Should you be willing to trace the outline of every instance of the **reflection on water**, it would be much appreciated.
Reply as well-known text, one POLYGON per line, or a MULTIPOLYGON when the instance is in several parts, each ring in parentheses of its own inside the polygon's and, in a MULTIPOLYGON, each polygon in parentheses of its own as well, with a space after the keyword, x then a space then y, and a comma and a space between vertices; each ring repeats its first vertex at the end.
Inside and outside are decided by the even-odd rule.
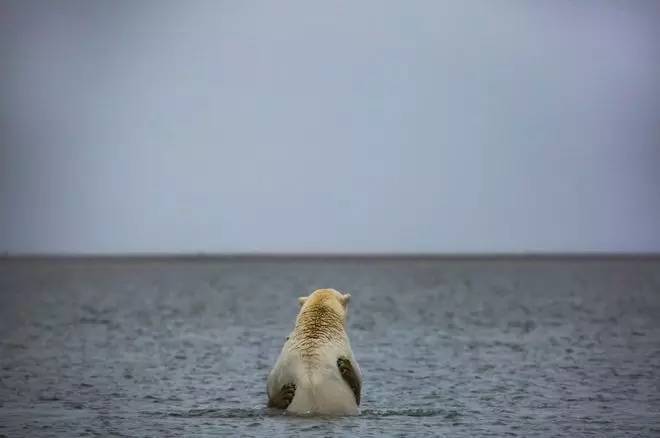
POLYGON ((0 436, 218 434, 252 436, 354 434, 365 436, 397 435, 432 436, 516 435, 520 436, 587 435, 660 435, 657 418, 660 407, 657 384, 660 371, 660 260, 342 260, 199 260, 2 260, 0 268, 0 436), (353 294, 349 315, 349 335, 364 375, 362 413, 357 418, 292 417, 266 408, 265 379, 298 312, 296 298, 320 287, 333 287, 353 294))

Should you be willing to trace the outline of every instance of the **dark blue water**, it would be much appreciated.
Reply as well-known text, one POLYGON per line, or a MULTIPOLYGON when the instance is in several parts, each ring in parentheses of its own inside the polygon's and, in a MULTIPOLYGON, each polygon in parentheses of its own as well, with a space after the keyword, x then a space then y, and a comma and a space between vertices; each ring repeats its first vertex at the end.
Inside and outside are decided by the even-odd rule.
POLYGON ((660 260, 416 260, 322 259, 306 260, 6 260, 0 261, 0 436, 131 436, 198 435, 289 436, 301 433, 311 436, 343 435, 378 436, 660 436, 660 260), (297 418, 266 409, 265 380, 299 309, 295 298, 323 286, 352 293, 348 332, 363 373, 362 416, 349 418, 297 418))

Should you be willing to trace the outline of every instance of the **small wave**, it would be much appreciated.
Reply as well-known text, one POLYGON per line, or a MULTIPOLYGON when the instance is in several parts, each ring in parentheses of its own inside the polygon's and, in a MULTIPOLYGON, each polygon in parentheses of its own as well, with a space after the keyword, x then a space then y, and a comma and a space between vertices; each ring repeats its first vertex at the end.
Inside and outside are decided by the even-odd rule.
POLYGON ((227 409, 209 408, 199 408, 197 409, 193 409, 178 411, 171 411, 167 412, 159 411, 149 411, 141 412, 145 415, 159 417, 198 418, 196 417, 217 418, 259 418, 269 415, 268 409, 231 408, 227 409))
POLYGON ((367 417, 390 417, 394 416, 413 417, 435 417, 439 416, 448 419, 454 419, 459 417, 461 415, 456 411, 448 411, 441 409, 426 409, 418 408, 416 409, 363 409, 360 416, 367 417))
MULTIPOLYGON (((176 411, 164 412, 156 411, 142 412, 147 415, 162 417, 193 418, 258 418, 278 416, 290 416, 277 409, 261 408, 230 408, 226 409, 210 408, 200 408, 181 411, 176 411)), ((449 420, 453 420, 461 416, 457 411, 448 411, 441 409, 362 409, 359 417, 372 418, 393 417, 397 416, 404 417, 443 417, 449 420)))

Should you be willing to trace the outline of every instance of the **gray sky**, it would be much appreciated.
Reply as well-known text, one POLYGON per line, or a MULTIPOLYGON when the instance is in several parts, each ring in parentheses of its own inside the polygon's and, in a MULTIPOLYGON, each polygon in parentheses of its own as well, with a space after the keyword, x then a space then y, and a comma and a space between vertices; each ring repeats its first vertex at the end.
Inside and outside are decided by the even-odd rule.
POLYGON ((362 1, 358 2, 244 1, 2 1, 0 12, 0 251, 12 253, 239 252, 485 252, 660 251, 660 1, 362 1))

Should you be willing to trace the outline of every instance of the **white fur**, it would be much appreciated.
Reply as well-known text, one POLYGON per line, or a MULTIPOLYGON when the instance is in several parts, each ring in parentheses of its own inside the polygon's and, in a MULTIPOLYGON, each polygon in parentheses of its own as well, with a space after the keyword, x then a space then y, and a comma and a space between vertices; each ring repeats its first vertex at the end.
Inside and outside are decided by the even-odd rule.
POLYGON ((268 394, 276 394, 284 384, 294 383, 296 388, 294 397, 286 411, 297 414, 344 415, 359 415, 359 409, 352 390, 342 377, 337 366, 337 359, 342 355, 350 360, 356 374, 361 382, 361 376, 359 367, 353 356, 348 337, 344 329, 340 339, 335 339, 331 342, 319 345, 312 358, 303 354, 294 342, 295 330, 285 343, 273 370, 269 374, 267 386, 268 394))

